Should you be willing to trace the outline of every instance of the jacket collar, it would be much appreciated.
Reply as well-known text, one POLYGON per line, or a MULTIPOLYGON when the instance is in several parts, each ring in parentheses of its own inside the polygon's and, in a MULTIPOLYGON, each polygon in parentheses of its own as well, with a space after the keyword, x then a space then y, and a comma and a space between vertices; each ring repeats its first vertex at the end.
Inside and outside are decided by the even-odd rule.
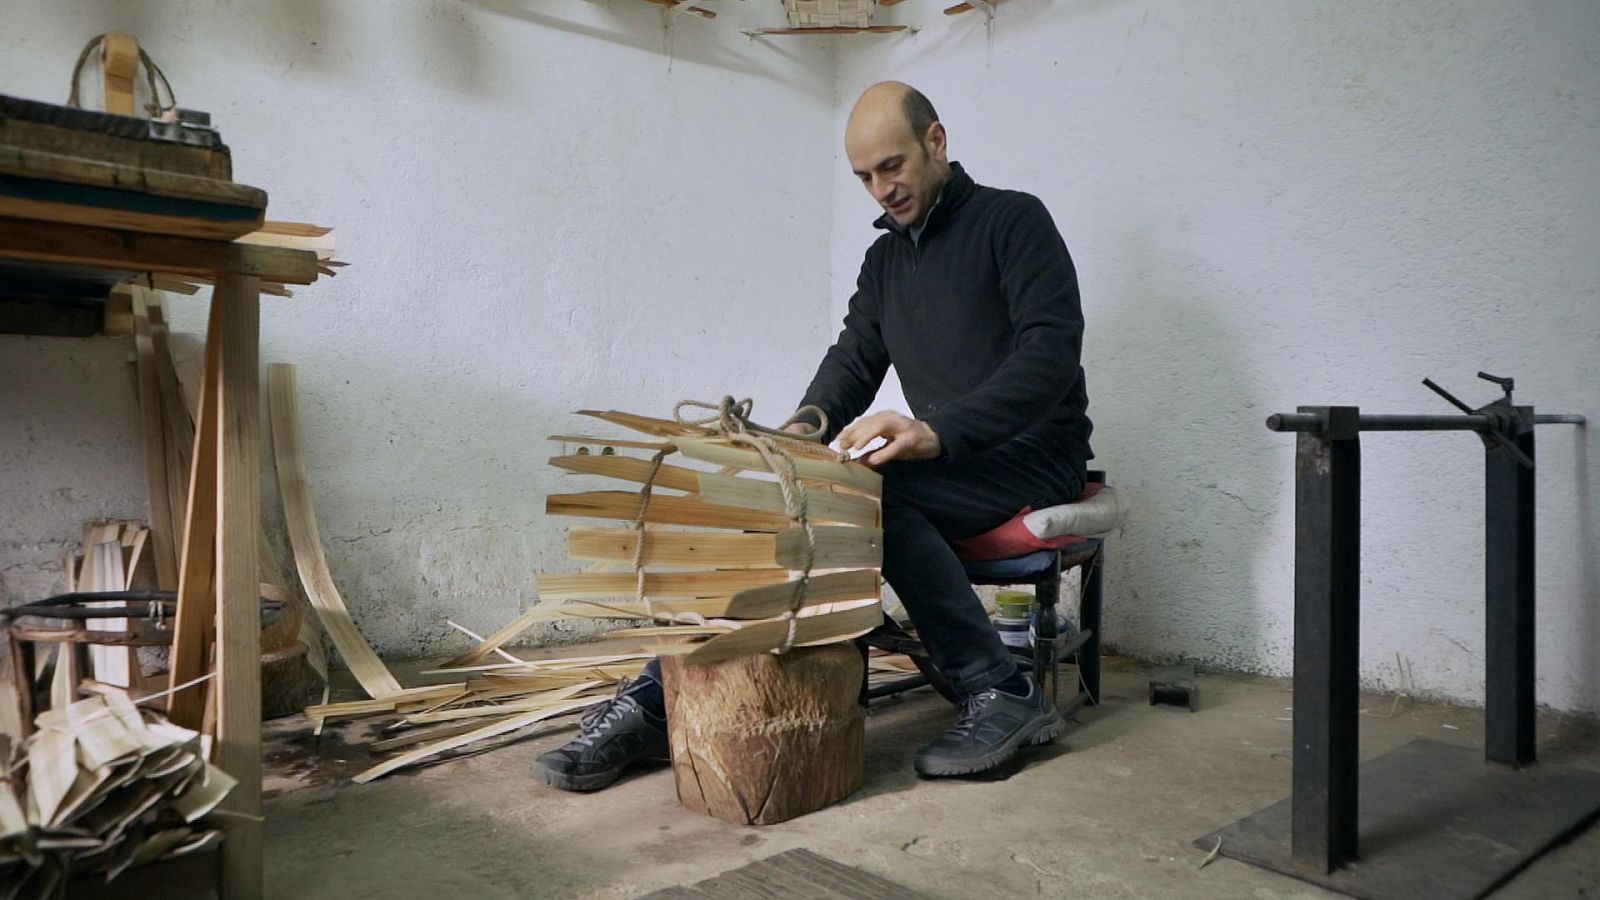
MULTIPOLYGON (((976 185, 959 162, 951 162, 951 177, 942 186, 928 213, 917 241, 919 244, 946 224, 956 211, 970 196, 976 185)), ((887 230, 911 240, 910 228, 899 224, 892 216, 884 212, 873 223, 876 228, 887 230)))

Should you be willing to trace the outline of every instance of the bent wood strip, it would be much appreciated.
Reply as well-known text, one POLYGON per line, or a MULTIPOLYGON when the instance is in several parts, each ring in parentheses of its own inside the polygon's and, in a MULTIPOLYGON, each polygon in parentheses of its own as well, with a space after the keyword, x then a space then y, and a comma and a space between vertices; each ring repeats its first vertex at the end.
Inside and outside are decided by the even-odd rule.
MULTIPOLYGON (((652 496, 644 520, 649 523, 773 532, 783 531, 791 525, 787 517, 753 510, 713 506, 693 498, 668 496, 658 497, 652 496)), ((546 514, 615 519, 632 521, 638 513, 639 495, 631 492, 617 491, 597 491, 580 493, 549 495, 546 504, 546 514)))
POLYGON ((559 442, 585 445, 590 444, 602 446, 622 447, 657 451, 674 449, 674 445, 670 443, 656 443, 606 437, 575 435, 550 435, 547 440, 559 442))
POLYGON ((151 519, 150 527, 157 586, 161 590, 176 590, 178 581, 172 511, 166 465, 166 441, 161 411, 161 390, 156 368, 155 346, 148 314, 146 289, 135 285, 132 289, 137 384, 144 443, 144 458, 151 519))
MULTIPOLYGON (((646 573, 644 586, 645 594, 651 597, 726 597, 744 589, 788 581, 789 571, 785 569, 749 569, 745 570, 657 573, 646 573)), ((633 597, 638 579, 633 572, 602 573, 538 573, 539 596, 545 599, 562 599, 608 597, 633 597)))
POLYGON ((301 441, 293 365, 275 364, 268 369, 274 453, 278 478, 295 563, 308 597, 333 642, 368 695, 377 698, 403 689, 358 631, 328 571, 309 491, 301 441))
MULTIPOLYGON (((859 463, 842 463, 835 460, 800 457, 794 460, 797 474, 805 479, 845 485, 874 497, 882 497, 882 480, 879 474, 859 463)), ((686 457, 700 461, 758 471, 768 471, 764 459, 757 451, 729 445, 713 439, 684 437, 673 441, 686 457)))
MULTIPOLYGON (((683 655, 687 650, 687 662, 694 665, 711 664, 749 654, 773 650, 781 647, 788 632, 787 620, 778 619, 755 623, 713 638, 701 644, 685 646, 669 645, 651 648, 664 655, 683 655)), ((796 646, 844 640, 864 634, 882 622, 882 606, 877 600, 865 601, 846 609, 796 618, 796 646)))
MULTIPOLYGON (((812 576, 807 587, 804 606, 808 607, 826 603, 877 597, 879 588, 878 574, 875 569, 860 570, 812 576)), ((727 604, 724 615, 729 618, 752 619, 778 616, 792 609, 801 585, 797 580, 783 583, 747 589, 735 594, 727 604)))

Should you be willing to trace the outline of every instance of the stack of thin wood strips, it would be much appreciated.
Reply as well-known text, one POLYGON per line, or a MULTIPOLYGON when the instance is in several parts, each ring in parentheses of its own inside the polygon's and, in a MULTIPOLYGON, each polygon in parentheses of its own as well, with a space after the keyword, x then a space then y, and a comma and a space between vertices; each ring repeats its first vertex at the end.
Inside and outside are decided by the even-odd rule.
MULTIPOLYGON (((314 706, 306 711, 317 722, 351 716, 390 715, 396 717, 371 750, 409 749, 354 778, 359 783, 479 741, 513 737, 540 723, 578 712, 610 698, 619 682, 635 676, 656 655, 686 655, 690 664, 713 663, 749 654, 850 640, 882 621, 878 567, 881 561, 880 476, 864 466, 842 461, 820 444, 780 438, 767 454, 714 428, 617 412, 585 412, 589 416, 643 433, 654 440, 561 435, 552 439, 579 450, 552 458, 552 465, 572 473, 626 481, 643 488, 550 495, 547 513, 622 521, 623 527, 577 527, 569 533, 570 556, 592 564, 587 571, 539 574, 540 603, 484 639, 467 631, 478 646, 427 674, 461 678, 444 684, 390 690, 381 680, 361 678, 371 699, 314 706), (617 652, 556 659, 522 659, 503 647, 536 623, 575 618, 627 620, 611 637, 631 641, 617 652)), ((902 656, 873 660, 874 671, 901 675, 914 667, 902 656)), ((346 657, 371 653, 353 645, 346 657)))
POLYGON ((82 686, 91 696, 39 715, 35 732, 19 747, 0 736, 0 897, 29 899, 61 896, 69 872, 103 872, 109 881, 131 866, 204 850, 222 840, 222 834, 204 819, 234 786, 234 780, 207 761, 206 741, 196 732, 175 726, 155 712, 135 706, 124 691, 92 681, 82 686))

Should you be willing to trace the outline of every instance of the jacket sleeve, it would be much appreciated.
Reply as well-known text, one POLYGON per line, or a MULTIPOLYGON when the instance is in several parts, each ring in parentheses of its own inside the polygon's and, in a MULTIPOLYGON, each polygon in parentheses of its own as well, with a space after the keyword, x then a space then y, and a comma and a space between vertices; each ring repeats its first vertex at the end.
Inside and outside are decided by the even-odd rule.
POLYGON ((828 415, 828 428, 823 440, 831 442, 843 428, 864 412, 875 398, 889 368, 889 357, 880 332, 880 299, 875 272, 875 249, 869 249, 858 277, 857 289, 850 301, 843 328, 835 342, 825 355, 800 405, 816 405, 828 415))
POLYGON ((1075 269, 1067 249, 1045 206, 1035 196, 1020 195, 1001 212, 995 226, 994 247, 1000 283, 1015 336, 1013 350, 1000 366, 975 389, 926 418, 939 437, 944 455, 957 460, 991 449, 1025 431, 1066 399, 1079 375, 1084 324, 1075 269))

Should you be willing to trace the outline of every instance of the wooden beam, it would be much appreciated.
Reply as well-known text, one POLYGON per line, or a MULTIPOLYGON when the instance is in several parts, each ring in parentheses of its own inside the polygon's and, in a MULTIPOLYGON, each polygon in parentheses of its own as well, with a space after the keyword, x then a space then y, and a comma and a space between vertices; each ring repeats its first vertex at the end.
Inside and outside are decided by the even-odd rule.
POLYGON ((237 787, 222 801, 228 838, 223 845, 222 896, 250 900, 263 896, 263 826, 261 820, 261 712, 257 533, 260 523, 259 366, 259 284, 256 278, 227 274, 218 277, 213 308, 220 321, 221 388, 217 402, 218 422, 217 466, 220 490, 217 496, 217 759, 219 767, 237 780, 237 787))
POLYGON ((149 299, 147 289, 133 285, 135 356, 138 399, 142 422, 145 467, 150 511, 151 540, 158 588, 164 591, 176 590, 178 584, 171 497, 167 473, 166 443, 161 408, 161 392, 148 307, 149 299))
POLYGON ((43 222, 0 216, 0 258, 103 268, 116 271, 176 273, 212 277, 221 272, 232 272, 281 283, 311 284, 319 277, 315 252, 191 238, 139 233, 83 225, 43 222))
MULTIPOLYGON (((178 601, 169 667, 171 688, 188 682, 208 672, 208 653, 213 641, 215 622, 214 574, 216 569, 218 497, 218 428, 222 373, 221 350, 223 341, 221 303, 212 304, 205 350, 205 371, 188 480, 187 501, 179 564, 178 601)), ((205 693, 193 688, 172 693, 168 698, 168 717, 177 725, 199 731, 204 724, 205 693)))

